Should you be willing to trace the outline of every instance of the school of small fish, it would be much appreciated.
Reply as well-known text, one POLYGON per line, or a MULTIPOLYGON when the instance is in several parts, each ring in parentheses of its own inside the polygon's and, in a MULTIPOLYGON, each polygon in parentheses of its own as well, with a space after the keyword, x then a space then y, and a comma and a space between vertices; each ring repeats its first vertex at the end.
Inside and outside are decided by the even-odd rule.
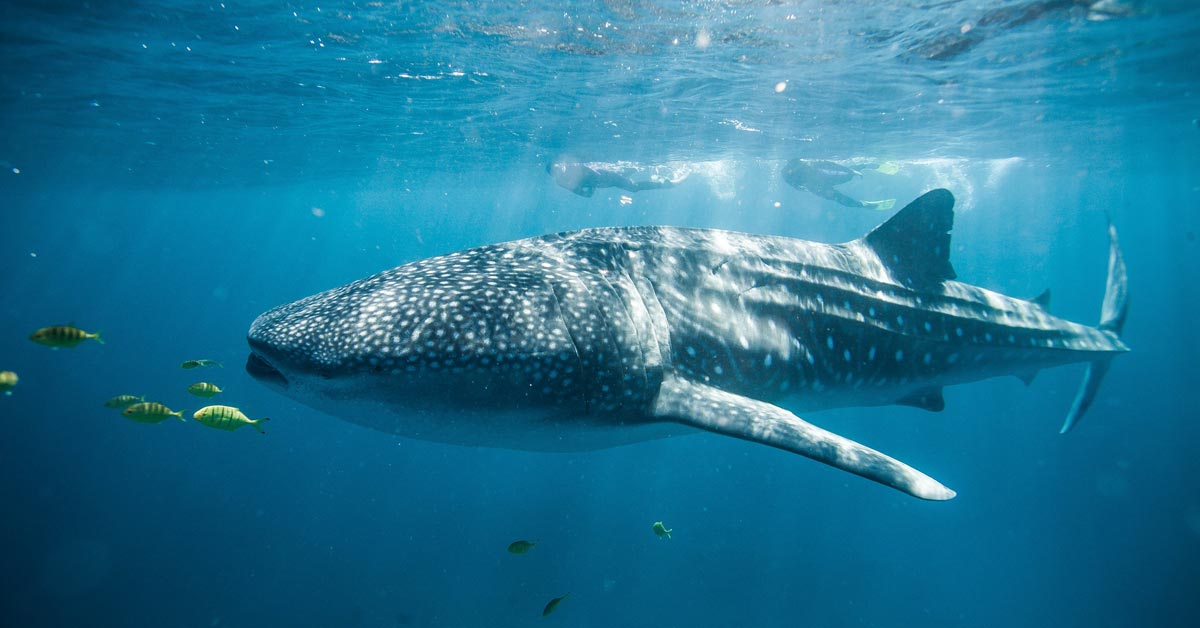
MULTIPOLYGON (((174 410, 159 401, 147 401, 146 395, 119 394, 102 403, 104 407, 119 410, 123 417, 136 423, 158 424, 174 417, 186 423, 185 410, 174 410)), ((238 408, 225 405, 208 405, 194 412, 191 419, 204 426, 225 431, 232 431, 245 425, 251 425, 260 433, 266 434, 261 425, 267 418, 251 419, 238 408)), ((55 349, 73 349, 85 341, 92 340, 100 344, 105 344, 99 332, 88 332, 72 324, 43 327, 28 336, 32 342, 55 349)), ((201 398, 210 399, 224 392, 218 385, 207 381, 200 381, 187 386, 187 392, 201 398)), ((0 393, 11 396, 20 378, 13 371, 0 371, 0 393)), ((180 362, 180 368, 187 370, 208 367, 224 368, 222 362, 209 359, 191 359, 180 362)))
MULTIPOLYGON (((158 401, 147 401, 145 395, 119 394, 103 402, 104 407, 119 410, 123 417, 138 423, 156 424, 174 418, 187 423, 184 410, 174 410, 158 401)), ((192 413, 193 421, 217 430, 232 431, 248 425, 265 435, 261 425, 270 418, 251 419, 237 407, 222 405, 208 405, 192 413)), ((71 325, 57 325, 36 330, 30 337, 33 342, 56 349, 63 348, 73 349, 86 340, 94 340, 100 344, 105 344, 98 332, 90 333, 71 325)), ((187 392, 198 397, 209 399, 224 392, 218 385, 204 380, 187 386, 187 392)), ((0 371, 0 393, 10 396, 19 379, 15 371, 0 371)), ((221 362, 208 359, 192 359, 181 362, 180 367, 186 370, 207 367, 224 368, 221 362)), ((521 539, 507 545, 508 553, 518 555, 526 554, 537 546, 537 542, 521 539)), ((544 605, 541 615, 545 617, 553 613, 570 594, 566 593, 551 599, 544 605)), ((671 529, 667 529, 661 520, 652 524, 652 530, 659 539, 670 538, 671 529)))

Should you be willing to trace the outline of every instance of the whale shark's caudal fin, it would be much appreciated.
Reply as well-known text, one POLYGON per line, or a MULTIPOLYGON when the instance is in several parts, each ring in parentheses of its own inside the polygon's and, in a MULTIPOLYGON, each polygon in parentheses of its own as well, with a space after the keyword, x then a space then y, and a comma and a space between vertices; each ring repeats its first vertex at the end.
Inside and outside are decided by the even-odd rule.
MULTIPOLYGON (((1110 242, 1107 283, 1102 308, 1100 329, 1119 336, 1123 330, 1128 308, 1127 277, 1126 269, 1118 242, 1117 232, 1109 219, 1108 229, 1110 242)), ((1060 431, 1065 434, 1073 428, 1091 405, 1102 381, 1111 363, 1111 356, 1093 362, 1088 366, 1082 383, 1072 406, 1060 431)))
POLYGON ((720 434, 760 443, 793 452, 889 486, 926 500, 949 500, 956 493, 925 474, 879 452, 810 424, 779 407, 674 376, 667 376, 662 383, 654 407, 655 418, 677 422, 720 434))

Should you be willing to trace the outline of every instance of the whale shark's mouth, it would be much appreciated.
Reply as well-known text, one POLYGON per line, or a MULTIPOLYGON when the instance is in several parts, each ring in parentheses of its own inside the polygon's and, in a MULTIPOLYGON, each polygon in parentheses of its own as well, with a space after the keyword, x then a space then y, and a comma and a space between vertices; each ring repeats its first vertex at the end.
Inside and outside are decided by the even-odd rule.
POLYGON ((255 352, 251 352, 248 357, 245 368, 248 374, 257 379, 264 382, 274 384, 283 387, 287 387, 288 382, 285 376, 277 369, 255 352))

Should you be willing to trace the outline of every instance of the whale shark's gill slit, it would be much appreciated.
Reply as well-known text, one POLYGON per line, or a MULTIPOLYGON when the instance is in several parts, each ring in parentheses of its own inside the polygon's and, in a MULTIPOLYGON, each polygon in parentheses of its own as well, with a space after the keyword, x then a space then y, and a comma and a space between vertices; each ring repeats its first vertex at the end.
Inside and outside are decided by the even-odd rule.
POLYGON ((614 296, 615 308, 619 308, 624 318, 613 317, 609 319, 612 324, 609 328, 613 335, 620 359, 626 371, 625 377, 640 380, 640 391, 626 385, 623 394, 627 401, 639 407, 631 408, 639 412, 645 411, 640 405, 657 387, 657 381, 661 376, 661 358, 657 355, 657 343, 652 348, 643 336, 642 324, 648 317, 645 306, 627 270, 622 269, 613 281, 606 275, 601 275, 600 281, 614 296), (621 330, 620 323, 627 323, 627 328, 621 330), (636 359, 636 363, 626 362, 636 359))
MULTIPOLYGON (((561 287, 552 283, 550 293, 554 301, 565 329, 573 351, 581 380, 585 382, 590 381, 594 378, 595 374, 588 366, 581 353, 580 340, 577 336, 579 332, 568 318, 568 308, 569 303, 565 303, 567 295, 563 292, 561 287)), ((591 414, 592 396, 587 386, 583 386, 581 391, 585 414, 591 414)), ((580 286, 585 292, 587 287, 580 286)))

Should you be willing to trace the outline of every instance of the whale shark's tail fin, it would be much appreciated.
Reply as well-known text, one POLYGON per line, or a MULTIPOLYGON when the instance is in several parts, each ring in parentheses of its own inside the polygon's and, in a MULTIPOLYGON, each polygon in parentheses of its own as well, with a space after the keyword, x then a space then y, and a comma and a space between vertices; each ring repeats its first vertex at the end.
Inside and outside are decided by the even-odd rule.
MULTIPOLYGON (((1122 332, 1128 310, 1127 275, 1115 228, 1110 218, 1108 228, 1110 242, 1107 285, 1102 307, 1100 329, 1119 336, 1122 332)), ((1073 428, 1090 406, 1111 363, 1111 356, 1092 362, 1087 368, 1083 381, 1072 406, 1060 431, 1065 434, 1073 428)))

